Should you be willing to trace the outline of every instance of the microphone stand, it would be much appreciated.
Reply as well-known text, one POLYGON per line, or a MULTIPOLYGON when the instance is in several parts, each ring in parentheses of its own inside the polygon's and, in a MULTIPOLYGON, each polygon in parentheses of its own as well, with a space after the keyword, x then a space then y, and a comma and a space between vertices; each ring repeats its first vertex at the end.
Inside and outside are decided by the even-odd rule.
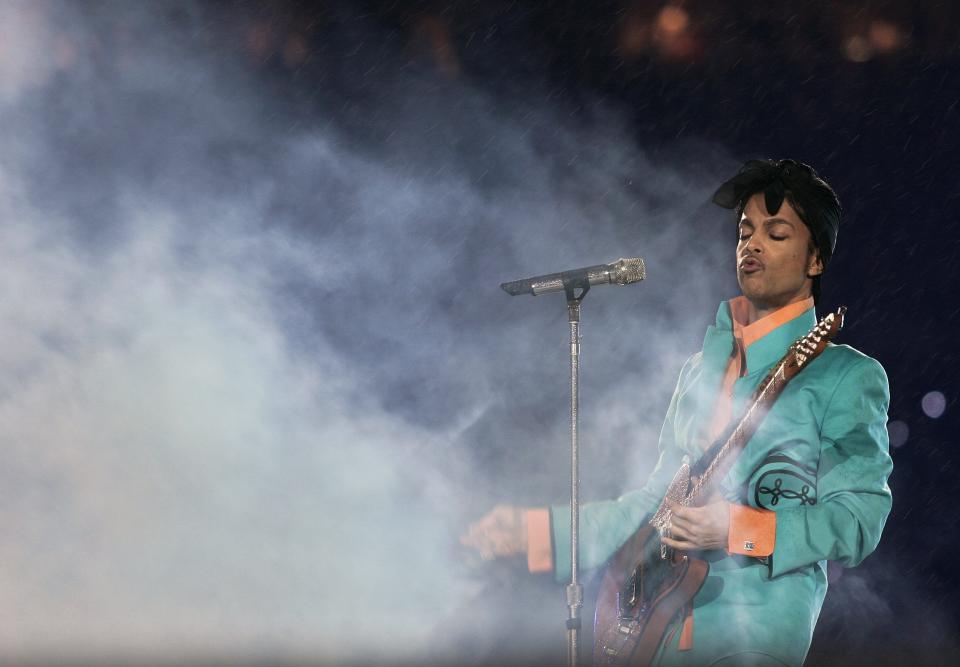
POLYGON ((578 276, 564 277, 563 284, 567 299, 568 318, 570 330, 570 379, 571 393, 570 416, 571 440, 570 532, 571 566, 570 582, 566 588, 566 600, 569 614, 566 623, 568 666, 577 667, 579 660, 580 632, 582 625, 580 613, 583 602, 583 587, 579 580, 579 443, 578 438, 579 428, 579 399, 580 306, 591 285, 585 273, 578 276))
POLYGON ((501 284, 501 288, 513 296, 527 293, 535 295, 557 291, 562 287, 567 299, 568 318, 570 329, 570 370, 571 404, 570 416, 571 438, 570 560, 571 566, 570 582, 566 588, 566 596, 569 613, 566 623, 569 667, 577 667, 579 660, 580 631, 582 627, 580 613, 583 603, 583 587, 579 581, 579 447, 578 436, 580 324, 580 305, 590 288, 591 280, 597 284, 630 284, 645 278, 645 269, 642 258, 621 259, 614 263, 535 277, 501 284))

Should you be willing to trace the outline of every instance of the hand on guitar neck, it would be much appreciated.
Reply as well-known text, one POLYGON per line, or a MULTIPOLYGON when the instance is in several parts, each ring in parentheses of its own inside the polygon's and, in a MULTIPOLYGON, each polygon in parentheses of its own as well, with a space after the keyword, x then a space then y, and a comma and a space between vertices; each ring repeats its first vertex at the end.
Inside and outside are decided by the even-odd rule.
POLYGON ((527 511, 523 508, 506 505, 497 505, 487 514, 476 522, 470 525, 466 533, 460 537, 460 544, 477 550, 483 560, 489 560, 499 556, 509 556, 527 553, 527 511))
POLYGON ((662 536, 661 541, 668 546, 683 551, 725 549, 728 544, 730 505, 719 493, 714 492, 705 505, 684 507, 678 504, 671 504, 672 515, 670 523, 670 537, 662 536))

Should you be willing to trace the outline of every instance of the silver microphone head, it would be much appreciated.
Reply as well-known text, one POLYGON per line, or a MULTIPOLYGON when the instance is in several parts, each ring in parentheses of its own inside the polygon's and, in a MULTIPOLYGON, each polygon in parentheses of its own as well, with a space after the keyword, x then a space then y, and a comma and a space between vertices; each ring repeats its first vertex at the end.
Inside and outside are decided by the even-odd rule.
POLYGON ((630 284, 645 279, 645 266, 642 258, 622 258, 612 264, 614 270, 611 274, 611 282, 622 285, 630 284))

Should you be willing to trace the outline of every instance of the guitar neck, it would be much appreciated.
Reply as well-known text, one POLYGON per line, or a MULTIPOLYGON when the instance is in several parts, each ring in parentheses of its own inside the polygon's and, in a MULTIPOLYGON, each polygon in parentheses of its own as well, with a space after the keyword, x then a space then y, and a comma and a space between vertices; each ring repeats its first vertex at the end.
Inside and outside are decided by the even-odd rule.
POLYGON ((723 436, 707 449, 691 469, 691 473, 697 480, 690 494, 691 501, 696 501, 713 482, 725 474, 752 437, 777 398, 786 386, 788 379, 785 361, 780 361, 768 374, 753 393, 747 409, 739 421, 726 429, 723 436))

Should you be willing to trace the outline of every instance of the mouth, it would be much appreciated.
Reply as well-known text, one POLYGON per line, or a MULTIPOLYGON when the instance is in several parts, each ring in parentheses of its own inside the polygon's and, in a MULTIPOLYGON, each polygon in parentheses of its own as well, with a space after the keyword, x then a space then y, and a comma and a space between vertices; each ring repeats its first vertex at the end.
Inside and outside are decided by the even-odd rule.
POLYGON ((764 268, 762 262, 753 257, 745 257, 740 261, 739 265, 740 271, 746 274, 751 274, 761 270, 764 268))

